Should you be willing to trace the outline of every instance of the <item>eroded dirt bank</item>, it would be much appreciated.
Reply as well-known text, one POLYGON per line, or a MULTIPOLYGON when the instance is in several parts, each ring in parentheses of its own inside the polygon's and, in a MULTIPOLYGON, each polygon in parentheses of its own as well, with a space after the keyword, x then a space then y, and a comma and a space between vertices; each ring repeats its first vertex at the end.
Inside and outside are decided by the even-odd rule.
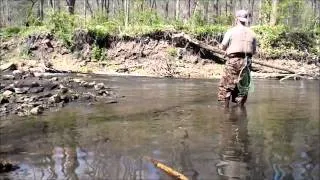
MULTIPOLYGON (((30 36, 25 39, 12 39, 4 42, 0 45, 2 58, 1 63, 12 62, 16 63, 18 67, 32 71, 43 72, 50 68, 63 71, 90 73, 138 75, 143 76, 172 77, 191 78, 220 78, 224 67, 223 63, 216 57, 207 51, 189 43, 182 39, 173 39, 169 33, 163 32, 157 32, 139 37, 134 38, 130 37, 98 37, 82 30, 75 32, 73 39, 73 43, 68 48, 51 34, 45 34, 30 36)), ((276 65, 301 72, 306 72, 311 73, 313 77, 319 78, 319 59, 314 59, 307 58, 298 60, 281 60, 277 59, 269 60, 260 60, 272 65, 276 65)), ((262 66, 256 65, 253 68, 253 76, 259 78, 279 78, 284 77, 286 72, 262 66)), ((212 44, 216 41, 205 40, 205 43, 212 44)), ((259 57, 254 58, 259 60, 259 57)))

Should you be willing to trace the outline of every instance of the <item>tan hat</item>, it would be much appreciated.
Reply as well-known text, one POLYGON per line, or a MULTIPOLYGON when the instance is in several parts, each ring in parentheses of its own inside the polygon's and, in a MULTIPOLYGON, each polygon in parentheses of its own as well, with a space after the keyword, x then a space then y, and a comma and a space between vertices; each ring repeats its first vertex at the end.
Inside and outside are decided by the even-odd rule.
POLYGON ((236 11, 236 17, 239 21, 244 22, 248 22, 249 14, 247 10, 240 10, 236 11))

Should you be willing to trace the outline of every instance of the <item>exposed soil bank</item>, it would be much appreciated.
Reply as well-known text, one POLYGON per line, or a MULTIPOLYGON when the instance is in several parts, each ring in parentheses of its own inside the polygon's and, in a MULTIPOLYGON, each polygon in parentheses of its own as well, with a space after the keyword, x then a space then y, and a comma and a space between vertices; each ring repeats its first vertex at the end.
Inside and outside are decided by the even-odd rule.
MULTIPOLYGON (((73 44, 68 48, 50 34, 35 35, 23 40, 19 39, 14 39, 4 42, 0 45, 2 59, 0 63, 11 62, 17 63, 19 69, 29 70, 43 72, 47 68, 51 68, 59 70, 86 73, 111 74, 120 74, 144 76, 170 77, 187 78, 220 78, 223 72, 224 64, 220 62, 218 58, 206 51, 188 43, 182 40, 173 40, 170 35, 164 32, 157 32, 139 37, 134 38, 128 37, 97 37, 87 32, 79 30, 73 37, 73 44)), ((291 69, 298 71, 311 73, 314 79, 319 77, 319 72, 318 59, 310 59, 306 58, 305 60, 282 60, 284 59, 263 60, 263 62, 291 69)), ((253 76, 257 78, 281 78, 286 76, 285 72, 266 67, 255 65, 253 68, 253 76)))

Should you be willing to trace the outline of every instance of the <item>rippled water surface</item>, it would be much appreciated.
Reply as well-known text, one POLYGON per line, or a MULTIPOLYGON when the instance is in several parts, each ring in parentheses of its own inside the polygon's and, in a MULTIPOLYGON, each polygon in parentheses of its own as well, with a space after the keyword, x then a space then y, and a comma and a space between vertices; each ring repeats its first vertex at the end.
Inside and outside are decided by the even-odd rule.
POLYGON ((19 169, 10 173, 0 174, 0 178, 21 179, 152 179, 171 179, 156 168, 144 157, 152 157, 183 173, 191 179, 319 179, 319 160, 320 154, 319 139, 319 81, 286 81, 282 83, 278 81, 255 81, 253 91, 250 95, 246 108, 231 108, 225 111, 216 101, 217 81, 209 80, 197 80, 163 79, 128 77, 95 77, 90 80, 103 81, 114 89, 120 94, 119 103, 115 104, 81 105, 77 104, 71 105, 62 110, 45 114, 39 117, 4 119, 0 120, 0 159, 7 159, 18 163, 19 169))

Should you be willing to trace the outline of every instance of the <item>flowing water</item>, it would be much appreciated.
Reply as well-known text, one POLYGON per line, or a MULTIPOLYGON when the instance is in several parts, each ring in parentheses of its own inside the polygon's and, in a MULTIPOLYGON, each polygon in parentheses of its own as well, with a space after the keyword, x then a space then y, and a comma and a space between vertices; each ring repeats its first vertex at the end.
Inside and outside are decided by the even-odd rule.
POLYGON ((0 174, 0 179, 144 179, 171 179, 167 175, 157 169, 146 157, 151 157, 164 163, 192 179, 319 179, 320 166, 319 159, 320 155, 319 138, 319 81, 286 81, 282 83, 278 81, 254 80, 254 92, 251 93, 245 108, 234 108, 224 109, 216 101, 217 81, 207 80, 161 79, 153 78, 121 77, 95 77, 90 80, 103 81, 114 89, 120 94, 119 103, 113 104, 81 105, 77 104, 71 105, 57 112, 51 112, 37 117, 6 119, 1 119, 0 130, 1 140, 0 158, 17 162, 20 168, 12 172, 0 174))

